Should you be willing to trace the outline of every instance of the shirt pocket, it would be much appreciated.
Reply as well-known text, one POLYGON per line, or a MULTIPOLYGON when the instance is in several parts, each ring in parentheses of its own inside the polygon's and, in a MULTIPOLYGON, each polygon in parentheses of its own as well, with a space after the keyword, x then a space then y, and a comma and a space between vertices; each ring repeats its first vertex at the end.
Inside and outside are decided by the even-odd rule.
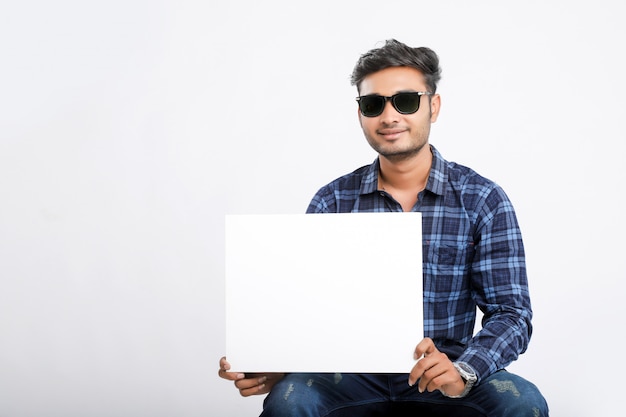
POLYGON ((469 287, 469 276, 474 255, 474 242, 450 242, 432 241, 425 244, 426 248, 424 255, 425 281, 426 286, 438 297, 447 297, 451 296, 451 292, 458 294, 469 287))

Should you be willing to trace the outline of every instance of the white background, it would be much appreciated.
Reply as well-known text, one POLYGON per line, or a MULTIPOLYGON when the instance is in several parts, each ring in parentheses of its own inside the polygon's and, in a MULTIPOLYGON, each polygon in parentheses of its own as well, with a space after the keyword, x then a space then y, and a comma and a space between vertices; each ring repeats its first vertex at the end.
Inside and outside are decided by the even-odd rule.
MULTIPOLYGON (((0 416, 256 416, 260 411, 261 397, 242 399, 230 383, 217 378, 217 361, 224 351, 224 214, 302 213, 319 186, 375 159, 360 131, 349 75, 360 54, 392 37, 414 46, 428 45, 439 53, 443 70, 441 115, 430 138, 447 159, 465 163, 503 186, 515 204, 527 247, 529 276, 536 318, 530 349, 510 369, 534 381, 548 398, 553 416, 620 416, 626 371, 622 361, 625 276, 623 201, 626 89, 623 41, 626 37, 623 6, 617 1, 308 1, 37 1, 24 0, 0 5, 0 364, 0 416)), ((244 306, 261 327, 273 325, 260 303, 244 306)))

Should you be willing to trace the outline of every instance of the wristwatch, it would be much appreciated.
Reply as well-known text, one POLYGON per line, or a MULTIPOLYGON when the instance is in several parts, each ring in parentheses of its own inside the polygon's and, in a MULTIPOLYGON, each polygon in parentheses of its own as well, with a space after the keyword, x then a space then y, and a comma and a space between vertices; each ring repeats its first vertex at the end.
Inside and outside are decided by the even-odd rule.
POLYGON ((461 398, 466 396, 469 392, 477 380, 477 376, 473 368, 468 364, 464 362, 454 362, 453 364, 459 373, 461 377, 465 383, 465 387, 464 391, 460 394, 454 396, 448 395, 448 397, 453 398, 461 398))

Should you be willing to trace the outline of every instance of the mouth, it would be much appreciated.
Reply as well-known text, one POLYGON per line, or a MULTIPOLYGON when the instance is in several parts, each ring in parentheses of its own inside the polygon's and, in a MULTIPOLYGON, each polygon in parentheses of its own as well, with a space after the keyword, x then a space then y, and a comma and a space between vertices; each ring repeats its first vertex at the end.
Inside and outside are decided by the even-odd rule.
POLYGON ((404 128, 387 128, 385 129, 381 129, 377 131, 378 135, 387 140, 394 140, 399 138, 401 134, 408 130, 404 128))

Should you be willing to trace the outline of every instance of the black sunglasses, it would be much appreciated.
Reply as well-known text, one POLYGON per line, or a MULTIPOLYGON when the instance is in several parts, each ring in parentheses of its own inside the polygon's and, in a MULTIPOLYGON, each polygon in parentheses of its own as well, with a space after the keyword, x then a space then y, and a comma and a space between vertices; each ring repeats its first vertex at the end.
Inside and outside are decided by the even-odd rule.
POLYGON ((433 93, 427 92, 402 92, 389 96, 383 96, 375 94, 356 97, 361 114, 366 117, 375 117, 380 115, 384 110, 387 101, 390 101, 397 112, 403 114, 411 114, 417 112, 420 106, 421 96, 424 95, 430 95, 433 93))

